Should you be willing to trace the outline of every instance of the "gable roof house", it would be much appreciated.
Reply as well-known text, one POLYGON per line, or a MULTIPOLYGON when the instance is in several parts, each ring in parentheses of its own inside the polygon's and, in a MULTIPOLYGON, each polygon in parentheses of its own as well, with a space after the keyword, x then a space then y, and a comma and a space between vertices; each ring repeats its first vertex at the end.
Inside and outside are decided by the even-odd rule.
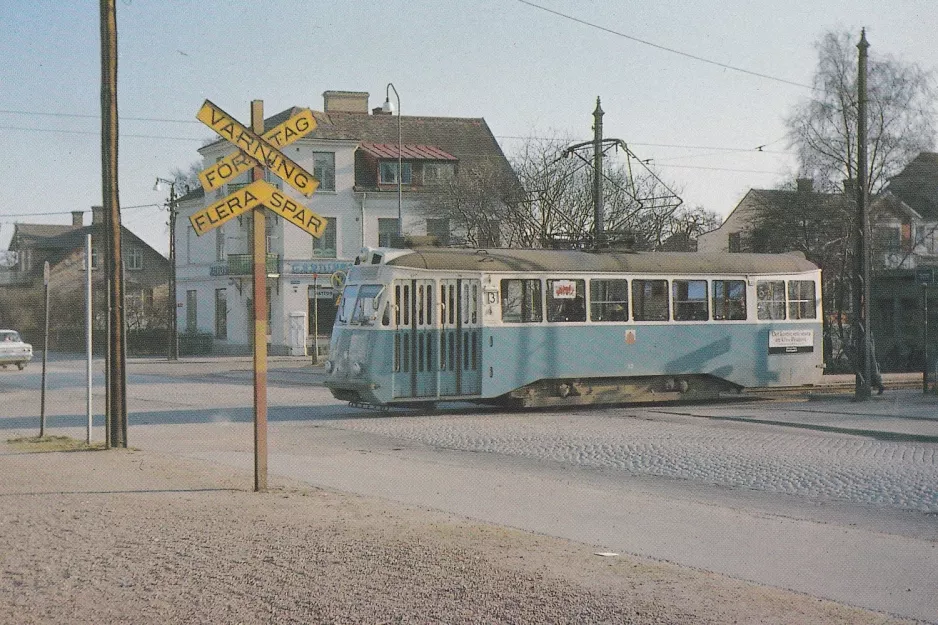
MULTIPOLYGON (((370 109, 368 92, 325 91, 323 111, 313 111, 317 128, 281 150, 318 179, 320 185, 311 197, 302 197, 270 173, 268 181, 328 222, 323 236, 317 239, 271 212, 266 213, 268 265, 270 354, 305 353, 330 334, 336 308, 338 273, 349 267, 362 247, 399 245, 398 232, 406 236, 433 236, 444 244, 467 235, 442 212, 434 214, 433 201, 450 183, 484 170, 511 190, 520 190, 520 183, 484 119, 390 114, 379 108, 370 109), (291 314, 294 324, 303 323, 303 332, 290 332, 291 314)), ((197 188, 178 200, 180 223, 176 231, 178 321, 180 331, 212 333, 217 352, 244 353, 250 349, 250 214, 233 218, 199 238, 186 222, 186 218, 248 183, 249 172, 221 188, 206 192, 197 188)), ((205 167, 235 151, 229 142, 219 139, 200 148, 205 167)), ((295 106, 265 119, 264 128, 272 128, 304 110, 295 106)))
MULTIPOLYGON (((4 271, 0 271, 0 295, 8 304, 0 312, 11 317, 8 321, 0 320, 0 325, 15 325, 28 335, 38 330, 41 319, 36 310, 18 310, 42 293, 44 262, 50 265, 49 285, 51 298, 66 305, 52 311, 52 335, 69 330, 83 328, 85 271, 84 264, 86 236, 92 235, 92 283, 96 294, 95 311, 98 316, 104 316, 105 271, 94 271, 102 267, 104 256, 102 245, 105 238, 102 207, 92 207, 92 224, 83 225, 83 211, 73 211, 71 225, 17 223, 8 250, 16 254, 17 264, 4 271)), ((165 326, 165 312, 157 316, 155 300, 165 299, 169 273, 169 263, 167 259, 128 229, 122 227, 122 255, 125 267, 125 298, 129 329, 165 326)))
POLYGON ((873 215, 874 228, 879 257, 873 261, 888 269, 914 269, 918 267, 938 267, 938 153, 922 152, 905 167, 900 173, 889 180, 873 215))

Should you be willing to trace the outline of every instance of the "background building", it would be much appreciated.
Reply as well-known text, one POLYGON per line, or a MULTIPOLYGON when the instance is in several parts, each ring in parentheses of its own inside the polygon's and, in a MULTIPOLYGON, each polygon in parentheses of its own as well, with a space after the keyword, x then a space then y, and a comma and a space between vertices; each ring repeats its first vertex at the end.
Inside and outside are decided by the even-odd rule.
MULTIPOLYGON (((480 171, 495 171, 518 184, 516 177, 484 119, 394 115, 370 108, 368 92, 326 91, 323 111, 314 113, 318 124, 314 132, 282 149, 287 155, 316 176, 320 184, 311 198, 302 198, 273 175, 267 180, 327 220, 326 232, 319 240, 268 211, 266 216, 270 354, 299 353, 298 334, 305 338, 306 350, 318 342, 324 349, 334 320, 341 276, 364 246, 389 246, 397 240, 399 212, 404 218, 399 231, 405 235, 432 236, 444 244, 464 235, 445 213, 433 213, 433 199, 454 181, 480 171), (398 148, 402 156, 398 172, 398 148)), ((180 333, 210 334, 217 353, 244 353, 250 350, 252 301, 250 238, 252 216, 243 215, 198 238, 187 222, 188 216, 248 183, 249 172, 236 182, 206 194, 201 188, 190 192, 178 200, 179 220, 176 230, 178 325, 180 333)), ((233 151, 232 145, 221 139, 200 149, 205 168, 233 151)), ((301 109, 291 108, 264 120, 266 130, 290 118, 301 109)))

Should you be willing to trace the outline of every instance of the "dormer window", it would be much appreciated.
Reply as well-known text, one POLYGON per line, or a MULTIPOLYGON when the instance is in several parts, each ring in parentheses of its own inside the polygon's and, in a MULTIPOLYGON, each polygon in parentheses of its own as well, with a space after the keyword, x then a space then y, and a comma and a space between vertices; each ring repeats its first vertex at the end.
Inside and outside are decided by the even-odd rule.
POLYGON ((453 163, 423 163, 423 181, 424 185, 432 186, 442 184, 450 180, 454 177, 455 169, 453 163))
MULTIPOLYGON (((398 162, 393 162, 384 161, 380 163, 380 184, 398 184, 398 162)), ((401 170, 402 174, 399 183, 408 185, 412 184, 412 164, 404 161, 401 165, 401 170)))

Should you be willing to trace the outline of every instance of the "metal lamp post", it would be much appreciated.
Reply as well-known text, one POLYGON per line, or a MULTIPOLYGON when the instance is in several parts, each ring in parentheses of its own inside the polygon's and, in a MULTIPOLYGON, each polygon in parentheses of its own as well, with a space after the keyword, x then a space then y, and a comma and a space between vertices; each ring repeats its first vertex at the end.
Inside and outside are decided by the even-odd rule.
POLYGON ((168 301, 169 305, 168 322, 168 337, 167 360, 178 360, 178 333, 177 310, 176 277, 176 255, 175 226, 177 214, 175 186, 175 181, 157 177, 154 190, 160 190, 162 184, 168 184, 170 193, 168 202, 170 235, 169 254, 170 271, 168 301))
POLYGON ((389 96, 391 89, 394 93, 397 101, 398 133, 398 168, 397 172, 398 194, 398 237, 402 237, 402 137, 401 114, 401 108, 399 95, 392 82, 387 84, 386 91, 386 100, 382 108, 384 113, 394 113, 394 107, 390 101, 389 96))

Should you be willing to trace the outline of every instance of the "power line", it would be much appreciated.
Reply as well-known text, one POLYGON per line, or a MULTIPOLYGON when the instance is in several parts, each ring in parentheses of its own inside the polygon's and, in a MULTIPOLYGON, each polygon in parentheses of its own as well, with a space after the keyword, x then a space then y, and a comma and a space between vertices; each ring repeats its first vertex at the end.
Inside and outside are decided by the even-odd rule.
MULTIPOLYGON (((44 212, 22 213, 16 213, 0 215, 1 218, 16 217, 54 216, 61 215, 69 215, 76 211, 68 210, 70 211, 56 211, 44 212)), ((162 204, 156 203, 127 206, 121 206, 121 211, 162 206, 162 204)), ((92 212, 88 210, 79 211, 83 213, 92 212)), ((1 222, 4 223, 12 223, 10 222, 1 222)))
POLYGON ((765 74, 726 64, 657 44, 593 23, 539 5, 526 0, 516 0, 526 5, 587 26, 651 47, 674 54, 712 65, 769 80, 812 90, 817 89, 812 86, 765 74))
MULTIPOLYGON (((36 128, 12 126, 0 125, 0 129, 36 132, 56 133, 100 136, 100 130, 93 131, 43 128, 36 128)), ((157 135, 149 135, 125 133, 121 133, 120 138, 136 138, 151 139, 170 140, 189 141, 194 142, 201 141, 204 139, 186 137, 157 135)))
MULTIPOLYGON (((79 118, 100 120, 100 115, 91 114, 71 113, 43 112, 0 109, 0 114, 6 114, 36 116, 56 117, 67 118, 79 118)), ((118 121, 139 121, 169 123, 192 124, 200 124, 199 120, 188 120, 161 118, 132 117, 120 116, 118 121)))

